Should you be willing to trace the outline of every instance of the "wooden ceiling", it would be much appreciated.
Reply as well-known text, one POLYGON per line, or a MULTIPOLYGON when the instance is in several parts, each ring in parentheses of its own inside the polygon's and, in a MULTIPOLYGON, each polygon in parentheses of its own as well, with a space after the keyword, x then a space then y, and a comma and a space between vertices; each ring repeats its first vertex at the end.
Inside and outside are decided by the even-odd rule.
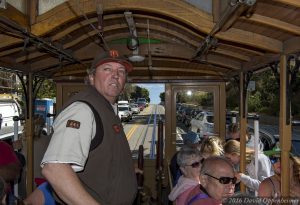
POLYGON ((141 62, 134 62, 134 71, 129 74, 129 82, 158 82, 227 80, 241 71, 251 71, 263 68, 279 60, 282 54, 299 56, 300 48, 300 0, 231 0, 227 2, 223 0, 213 0, 212 15, 182 0, 90 0, 69 0, 41 15, 37 15, 37 0, 28 1, 28 15, 23 14, 7 3, 7 9, 0 9, 0 67, 24 73, 32 72, 37 75, 58 80, 82 80, 86 74, 86 70, 89 66, 96 53, 103 52, 103 48, 116 49, 129 58, 134 51, 128 49, 126 41, 130 36, 129 27, 124 15, 124 11, 130 11, 133 17, 137 35, 140 43, 139 54, 146 58, 141 62), (97 28, 99 23, 96 6, 102 8, 103 14, 103 33, 91 27, 97 28), (244 2, 255 2, 255 5, 248 5, 244 2))

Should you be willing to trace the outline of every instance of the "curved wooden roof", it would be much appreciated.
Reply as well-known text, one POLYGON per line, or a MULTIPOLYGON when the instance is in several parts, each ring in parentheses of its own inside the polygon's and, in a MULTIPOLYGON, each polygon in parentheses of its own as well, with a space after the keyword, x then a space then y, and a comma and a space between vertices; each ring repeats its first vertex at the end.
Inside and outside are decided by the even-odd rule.
POLYGON ((247 0, 233 0, 227 1, 213 0, 212 14, 206 12, 191 4, 181 0, 122 0, 98 1, 97 5, 94 0, 70 0, 55 7, 42 15, 37 15, 35 7, 38 0, 33 0, 28 7, 29 15, 24 15, 12 6, 0 10, 0 66, 26 73, 30 72, 60 80, 81 80, 86 74, 86 70, 89 66, 96 53, 103 50, 103 45, 110 49, 118 49, 122 55, 131 56, 133 51, 129 50, 125 40, 130 36, 129 27, 124 15, 125 11, 131 11, 140 43, 139 54, 145 56, 145 60, 134 64, 134 71, 129 74, 129 82, 159 82, 190 80, 225 80, 235 75, 241 70, 249 71, 263 68, 272 63, 278 62, 281 54, 298 54, 300 50, 300 1, 294 0, 259 0, 255 1, 247 0), (93 29, 91 25, 97 28, 98 22, 96 8, 99 4, 103 10, 103 40, 98 30, 93 29), (253 6, 243 2, 256 2, 253 6), (217 39, 217 43, 213 45, 213 38, 217 39))

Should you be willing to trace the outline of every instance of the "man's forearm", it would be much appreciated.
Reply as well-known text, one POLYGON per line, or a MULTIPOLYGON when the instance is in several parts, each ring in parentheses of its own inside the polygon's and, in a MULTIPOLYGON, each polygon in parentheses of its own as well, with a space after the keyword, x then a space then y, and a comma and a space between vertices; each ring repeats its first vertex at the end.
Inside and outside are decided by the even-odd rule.
POLYGON ((42 170, 42 173, 52 186, 56 193, 65 203, 69 204, 80 205, 84 204, 95 205, 100 205, 83 187, 78 177, 69 164, 55 163, 46 164, 42 170))

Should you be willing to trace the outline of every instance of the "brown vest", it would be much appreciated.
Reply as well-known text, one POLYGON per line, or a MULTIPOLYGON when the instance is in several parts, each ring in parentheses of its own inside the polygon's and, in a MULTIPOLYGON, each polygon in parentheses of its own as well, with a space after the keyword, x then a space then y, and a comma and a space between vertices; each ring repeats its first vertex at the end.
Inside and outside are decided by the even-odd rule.
POLYGON ((133 203, 137 189, 137 185, 133 162, 128 142, 119 118, 115 113, 110 103, 101 95, 97 91, 94 87, 90 86, 85 90, 73 96, 67 104, 68 105, 76 101, 84 101, 92 105, 99 115, 102 120, 104 131, 102 143, 90 152, 84 170, 78 174, 78 175, 86 189, 97 201, 104 205, 129 205, 133 203))

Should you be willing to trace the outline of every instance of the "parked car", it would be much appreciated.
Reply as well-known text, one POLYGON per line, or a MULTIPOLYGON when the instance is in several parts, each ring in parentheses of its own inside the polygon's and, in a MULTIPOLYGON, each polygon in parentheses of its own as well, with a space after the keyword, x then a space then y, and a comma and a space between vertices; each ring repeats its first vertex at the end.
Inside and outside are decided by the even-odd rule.
MULTIPOLYGON (((195 132, 200 133, 200 136, 203 137, 208 135, 212 135, 214 132, 214 116, 212 112, 200 112, 196 117, 191 120, 191 130, 195 132)), ((266 129, 264 129, 260 127, 259 132, 259 137, 264 146, 264 150, 268 150, 273 148, 276 143, 276 136, 275 136, 270 132, 266 129)), ((247 127, 247 131, 248 129, 250 135, 254 135, 254 127, 248 123, 247 127)), ((228 126, 231 122, 231 115, 226 114, 226 128, 228 128, 228 126)))
POLYGON ((145 104, 144 102, 137 102, 137 104, 140 109, 140 111, 143 111, 144 110, 146 105, 145 104))
POLYGON ((137 104, 133 103, 135 104, 130 104, 131 110, 133 114, 139 114, 140 113, 140 109, 138 105, 139 104, 137 104))
MULTIPOLYGON (((213 112, 203 111, 199 113, 195 116, 195 117, 191 119, 190 123, 191 127, 191 130, 195 132, 200 133, 201 136, 207 135, 212 136, 210 135, 214 135, 214 116, 213 112)), ((231 122, 230 115, 226 115, 226 130, 231 122)))
POLYGON ((132 114, 133 116, 131 109, 129 105, 119 105, 118 108, 118 113, 121 120, 122 121, 128 121, 132 120, 132 114))
MULTIPOLYGON (((4 139, 13 137, 14 135, 14 117, 17 116, 19 117, 20 115, 20 109, 19 105, 15 100, 9 99, 0 99, 0 139, 4 139)), ((18 129, 18 134, 21 134, 22 132, 22 127, 20 121, 18 121, 18 125, 19 131, 18 129)))
POLYGON ((183 110, 181 117, 181 122, 187 127, 189 127, 190 120, 189 119, 192 114, 193 108, 189 107, 187 107, 187 108, 183 110))
POLYGON ((204 111, 198 114, 198 115, 190 121, 192 131, 197 133, 201 133, 200 136, 207 132, 212 133, 214 133, 214 116, 212 112, 208 112, 204 111))
POLYGON ((138 98, 137 100, 137 104, 143 104, 145 108, 146 107, 148 106, 148 103, 145 98, 138 98))

